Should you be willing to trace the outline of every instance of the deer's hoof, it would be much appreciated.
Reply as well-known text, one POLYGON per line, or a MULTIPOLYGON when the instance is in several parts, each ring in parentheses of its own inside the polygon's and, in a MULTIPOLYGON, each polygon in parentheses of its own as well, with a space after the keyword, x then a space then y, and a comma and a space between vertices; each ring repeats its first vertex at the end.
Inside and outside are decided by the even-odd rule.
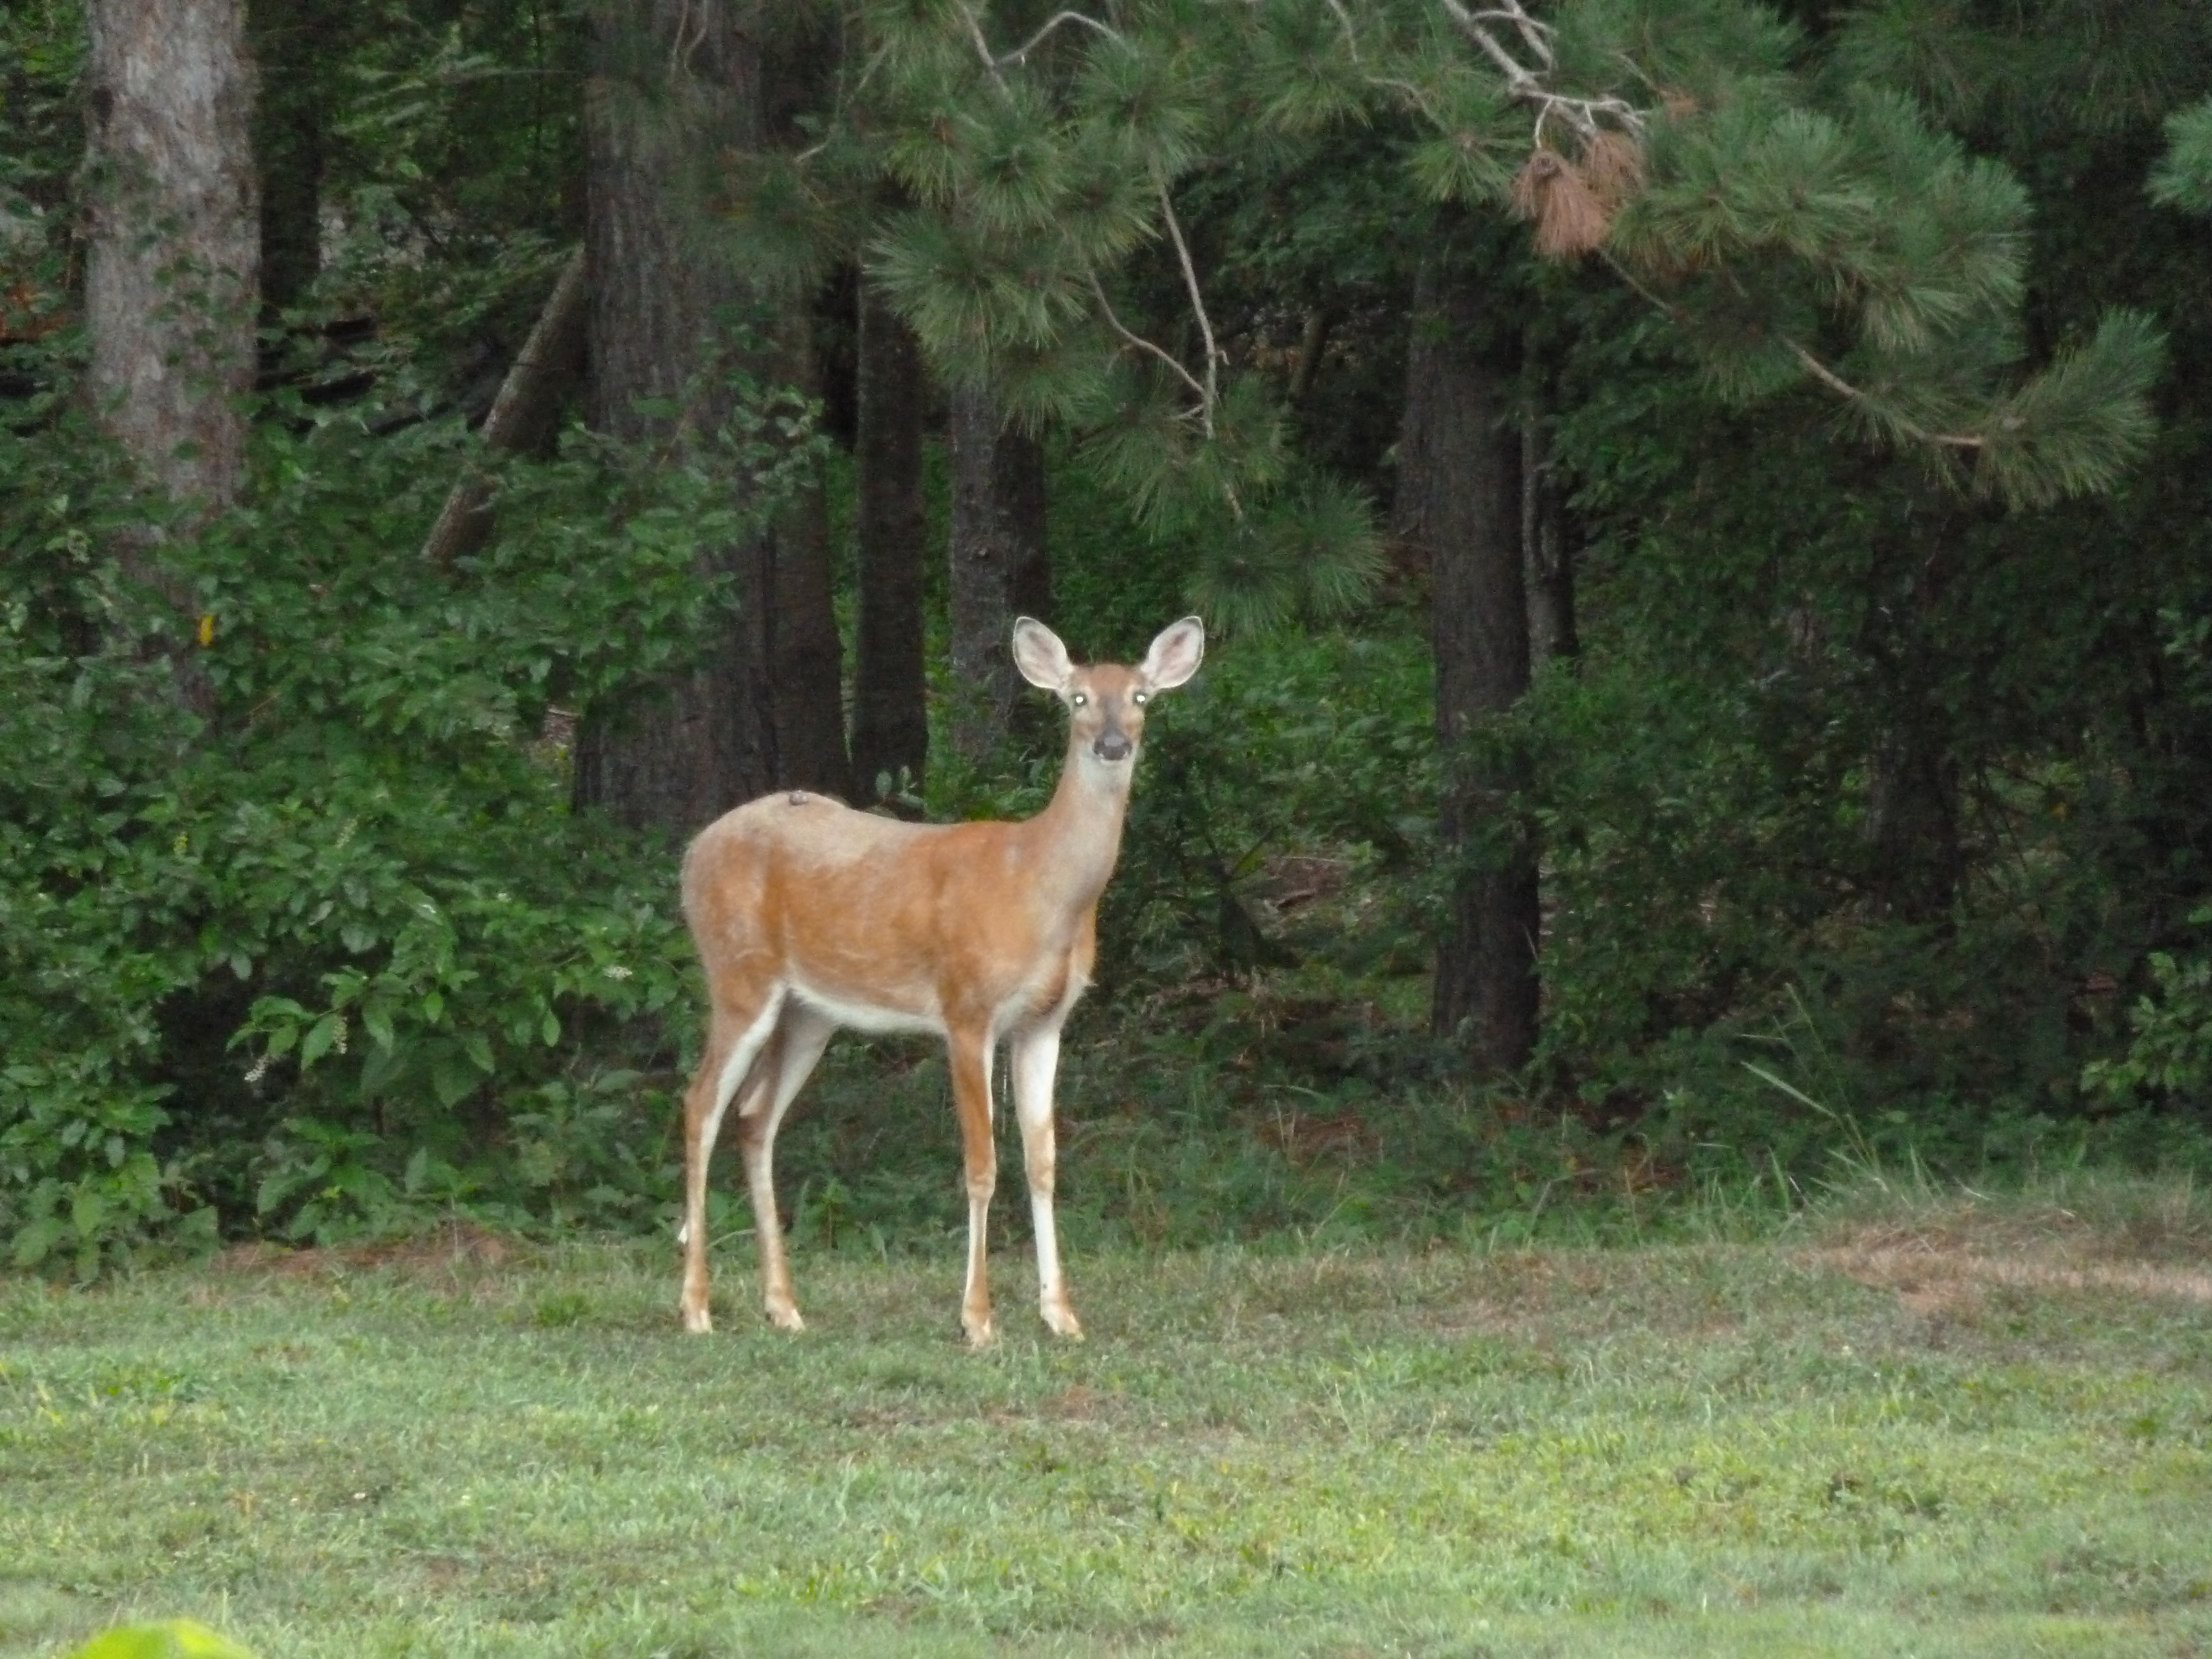
POLYGON ((787 1303, 768 1304, 765 1310, 769 1321, 776 1328, 790 1332, 802 1331, 805 1328, 803 1320, 794 1304, 787 1303))
POLYGON ((710 1334, 712 1329, 711 1314, 704 1305, 695 1307, 687 1304, 683 1310, 683 1327, 687 1333, 696 1334, 710 1334))
POLYGON ((1064 1304, 1053 1304, 1042 1307, 1040 1311, 1044 1322, 1056 1336, 1073 1340, 1082 1340, 1085 1334, 1079 1321, 1070 1307, 1064 1304))

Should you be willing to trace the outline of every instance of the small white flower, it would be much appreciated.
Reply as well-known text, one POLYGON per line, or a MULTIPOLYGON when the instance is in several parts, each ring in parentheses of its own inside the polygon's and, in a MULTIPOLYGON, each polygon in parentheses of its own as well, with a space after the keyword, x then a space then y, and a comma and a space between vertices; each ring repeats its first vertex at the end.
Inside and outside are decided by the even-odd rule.
POLYGON ((633 976, 633 970, 626 965, 611 964, 603 969, 605 977, 617 981, 626 981, 633 976))
POLYGON ((266 1073, 270 1064, 270 1057, 265 1053, 258 1058, 251 1067, 244 1073, 245 1080, 250 1085, 258 1085, 266 1073))

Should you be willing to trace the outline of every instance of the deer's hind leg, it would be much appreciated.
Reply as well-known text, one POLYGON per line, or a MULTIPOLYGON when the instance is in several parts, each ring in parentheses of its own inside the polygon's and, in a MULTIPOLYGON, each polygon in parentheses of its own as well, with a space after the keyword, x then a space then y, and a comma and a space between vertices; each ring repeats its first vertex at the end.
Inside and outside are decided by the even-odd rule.
POLYGON ((972 1347, 985 1347, 995 1340, 988 1273, 988 1209, 995 1182, 996 1158, 992 1125, 991 1068, 994 1035, 987 1023, 969 1027, 955 1026, 948 1031, 951 1079, 963 1144, 964 1182, 969 1209, 969 1249, 961 1316, 963 1328, 972 1347))
POLYGON ((763 1274, 763 1311, 777 1328, 794 1331, 804 1328, 793 1290, 774 1187, 773 1148, 776 1131, 791 1103, 818 1061, 836 1026, 831 1019, 795 996, 786 1000, 772 1039, 756 1066, 739 1099, 738 1131, 753 1212, 763 1274))
POLYGON ((685 1330, 697 1334, 711 1331, 710 1282, 708 1249, 707 1182, 709 1164, 726 1108, 739 1090, 749 1085, 764 1049, 774 1037, 787 996, 786 988, 778 981, 756 986, 715 984, 707 1047, 698 1071, 686 1091, 684 1119, 686 1159, 685 1220, 679 1238, 685 1252, 680 1307, 685 1330))

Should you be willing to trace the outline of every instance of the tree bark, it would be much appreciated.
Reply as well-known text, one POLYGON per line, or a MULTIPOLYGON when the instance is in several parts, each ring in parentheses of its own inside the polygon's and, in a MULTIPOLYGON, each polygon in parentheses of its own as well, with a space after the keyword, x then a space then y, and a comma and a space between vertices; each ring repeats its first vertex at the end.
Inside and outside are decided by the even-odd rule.
POLYGON ((101 422, 121 442, 143 477, 173 501, 216 509, 237 501, 245 487, 246 424, 241 401, 253 384, 258 255, 257 194, 250 137, 253 92, 242 0, 93 0, 88 128, 93 184, 85 304, 92 347, 88 386, 101 422))
POLYGON ((1479 1076, 1515 1071, 1533 1052, 1538 1013, 1535 948, 1540 918, 1534 850, 1512 830, 1512 798, 1525 782, 1523 761, 1478 736, 1480 723, 1510 708, 1529 684, 1528 629, 1522 541, 1521 435, 1516 410, 1517 332, 1485 314, 1478 286, 1442 255, 1424 264, 1416 296, 1394 516, 1398 536, 1418 545, 1431 574, 1437 732, 1445 771, 1441 828, 1445 851, 1455 870, 1445 929, 1439 941, 1432 1010, 1434 1030, 1461 1047, 1479 1076))
POLYGON ((967 386, 954 390, 948 403, 953 482, 949 573, 950 660, 957 699, 951 714, 955 750, 971 761, 982 759, 1006 738, 1020 684, 1011 658, 1008 636, 1013 617, 1024 613, 1048 620, 1051 605, 1050 568, 1045 539, 1046 495, 1042 451, 1039 443, 1003 422, 1001 409, 986 390, 967 386))
MULTIPOLYGON (((718 430, 733 412, 731 372, 743 367, 764 383, 811 384, 804 307, 774 304, 753 289, 718 229, 709 193, 721 157, 760 147, 767 134, 768 82, 758 43, 742 27, 750 14, 725 0, 611 0, 594 9, 594 69, 586 103, 590 380, 586 415, 594 428, 624 440, 682 442, 684 432, 718 430), (640 407, 645 399, 678 407, 676 417, 640 407), (753 325, 750 335, 732 331, 732 319, 753 325)), ((575 800, 680 839, 739 803, 781 786, 847 788, 839 664, 823 502, 811 489, 769 530, 705 556, 701 575, 732 575, 740 607, 709 642, 702 665, 616 708, 587 711, 577 734, 575 800)))
POLYGON ((319 274, 322 186, 329 144, 329 123, 336 96, 331 64, 340 52, 343 0, 247 0, 247 26, 262 83, 253 125, 253 144, 260 188, 258 232, 261 296, 264 314, 276 314, 303 300, 319 274))
POLYGON ((858 629, 852 753, 858 799, 866 803, 882 798, 878 780, 896 780, 903 770, 917 790, 925 776, 928 737, 924 632, 924 565, 926 544, 921 434, 928 388, 919 343, 874 284, 862 281, 857 362, 856 466, 858 476, 858 629))

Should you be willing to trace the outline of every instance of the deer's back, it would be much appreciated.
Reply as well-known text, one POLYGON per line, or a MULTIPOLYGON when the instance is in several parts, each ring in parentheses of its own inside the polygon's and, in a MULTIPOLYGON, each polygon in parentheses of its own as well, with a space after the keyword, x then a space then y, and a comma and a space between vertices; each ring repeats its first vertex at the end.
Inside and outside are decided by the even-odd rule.
POLYGON ((1089 967, 1090 917, 1042 902, 1032 841, 1016 823, 921 825, 853 810, 824 796, 788 791, 741 805, 702 831, 685 856, 684 910, 711 975, 721 969, 770 975, 850 1025, 877 1029, 944 1029, 947 1018, 999 1017, 1026 1005, 1051 1006, 1089 967))

